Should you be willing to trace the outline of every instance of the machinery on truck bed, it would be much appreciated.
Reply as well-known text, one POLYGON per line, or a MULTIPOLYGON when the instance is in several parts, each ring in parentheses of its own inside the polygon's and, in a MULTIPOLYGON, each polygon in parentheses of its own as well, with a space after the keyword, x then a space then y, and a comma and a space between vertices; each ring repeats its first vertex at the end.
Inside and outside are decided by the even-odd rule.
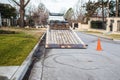
POLYGON ((49 25, 47 29, 46 39, 46 43, 45 47, 48 48, 83 48, 81 49, 86 48, 86 45, 84 43, 78 36, 70 27, 67 21, 64 21, 66 20, 62 17, 64 16, 53 14, 49 16, 49 25))
POLYGON ((68 21, 65 20, 63 16, 63 14, 57 13, 51 13, 49 17, 48 24, 49 22, 50 29, 59 30, 64 30, 69 29, 69 26, 68 21))

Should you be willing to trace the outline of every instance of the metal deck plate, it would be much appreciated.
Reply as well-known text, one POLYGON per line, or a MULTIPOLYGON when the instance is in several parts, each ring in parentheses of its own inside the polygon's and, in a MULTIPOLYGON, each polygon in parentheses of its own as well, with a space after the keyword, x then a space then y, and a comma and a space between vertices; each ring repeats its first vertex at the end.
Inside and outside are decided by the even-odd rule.
POLYGON ((46 44, 45 48, 46 46, 46 49, 55 48, 68 49, 85 49, 87 47, 85 45, 79 44, 46 44))

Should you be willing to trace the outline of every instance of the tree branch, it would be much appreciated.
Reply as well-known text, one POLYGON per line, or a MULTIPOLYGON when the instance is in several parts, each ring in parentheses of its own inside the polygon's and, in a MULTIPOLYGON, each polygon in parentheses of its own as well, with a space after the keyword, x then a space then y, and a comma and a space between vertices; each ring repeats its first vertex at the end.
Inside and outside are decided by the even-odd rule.
POLYGON ((28 6, 27 5, 30 1, 31 0, 29 0, 25 3, 24 7, 28 6))
POLYGON ((21 5, 15 0, 11 0, 19 6, 21 5))

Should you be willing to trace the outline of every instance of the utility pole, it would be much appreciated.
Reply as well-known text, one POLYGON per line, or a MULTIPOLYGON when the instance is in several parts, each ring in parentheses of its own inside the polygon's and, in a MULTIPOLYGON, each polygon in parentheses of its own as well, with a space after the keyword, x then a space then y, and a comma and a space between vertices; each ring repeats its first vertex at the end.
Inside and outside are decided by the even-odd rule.
POLYGON ((102 25, 105 30, 105 28, 104 17, 104 1, 102 0, 102 23, 103 21, 102 25))
POLYGON ((116 0, 116 17, 120 16, 118 15, 119 11, 118 12, 119 8, 119 2, 120 1, 116 0))
POLYGON ((104 4, 103 0, 102 1, 102 20, 104 24, 104 4))
POLYGON ((108 13, 107 17, 110 17, 110 13, 109 6, 110 3, 109 0, 108 0, 107 7, 108 13))

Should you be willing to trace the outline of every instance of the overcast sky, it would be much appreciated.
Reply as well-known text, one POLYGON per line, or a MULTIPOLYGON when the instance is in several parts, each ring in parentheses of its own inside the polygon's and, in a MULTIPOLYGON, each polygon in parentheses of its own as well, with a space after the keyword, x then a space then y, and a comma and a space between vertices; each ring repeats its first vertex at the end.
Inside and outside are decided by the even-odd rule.
MULTIPOLYGON (((66 11, 68 8, 73 7, 75 6, 78 0, 31 0, 30 3, 31 4, 37 6, 39 6, 37 5, 41 2, 44 3, 44 4, 50 12, 59 12, 66 11)), ((0 2, 5 3, 10 3, 9 0, 0 0, 0 2)), ((82 2, 86 1, 87 0, 82 0, 82 2)))
POLYGON ((77 2, 79 0, 43 0, 43 2, 48 9, 52 12, 56 11, 54 12, 60 12, 66 10, 71 7, 75 7, 74 6, 77 2))

